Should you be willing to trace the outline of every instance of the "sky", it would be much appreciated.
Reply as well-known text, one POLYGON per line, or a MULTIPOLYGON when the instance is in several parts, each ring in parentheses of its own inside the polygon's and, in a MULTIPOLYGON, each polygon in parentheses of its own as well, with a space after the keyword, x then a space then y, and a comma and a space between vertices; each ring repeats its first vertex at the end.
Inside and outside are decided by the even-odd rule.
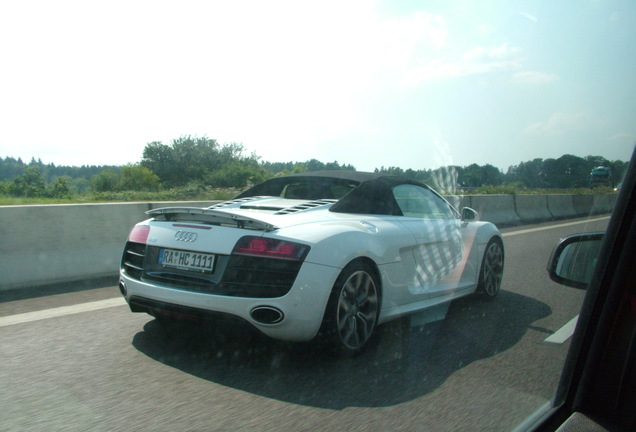
POLYGON ((495 1, 443 0, 234 1, 197 0, 19 1, 0 0, 0 157, 33 158, 58 165, 121 165, 140 162, 147 143, 158 141, 168 145, 176 138, 186 135, 216 139, 220 144, 238 142, 265 161, 278 162, 317 160, 352 165, 361 170, 390 167, 429 169, 447 165, 491 164, 501 169, 537 158, 557 158, 564 154, 602 156, 610 160, 629 160, 636 140, 636 3, 632 0, 495 1))

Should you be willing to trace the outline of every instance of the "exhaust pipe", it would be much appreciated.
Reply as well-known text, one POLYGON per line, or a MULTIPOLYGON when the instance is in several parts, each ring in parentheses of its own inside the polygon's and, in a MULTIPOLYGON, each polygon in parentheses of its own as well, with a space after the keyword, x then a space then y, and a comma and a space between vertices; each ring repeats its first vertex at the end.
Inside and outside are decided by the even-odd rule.
POLYGON ((250 315, 254 321, 262 324, 271 325, 281 323, 284 319, 284 313, 280 309, 270 306, 257 306, 251 310, 250 315))
POLYGON ((121 294, 122 294, 125 298, 127 294, 127 290, 123 281, 120 280, 119 283, 119 289, 121 294))

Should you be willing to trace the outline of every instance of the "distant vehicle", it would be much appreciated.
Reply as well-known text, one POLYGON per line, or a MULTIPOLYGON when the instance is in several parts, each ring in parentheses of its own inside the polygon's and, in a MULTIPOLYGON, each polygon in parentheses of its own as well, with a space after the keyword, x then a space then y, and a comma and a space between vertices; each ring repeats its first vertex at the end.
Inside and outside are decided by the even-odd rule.
POLYGON ((218 315, 231 315, 245 321, 272 338, 291 341, 307 341, 322 333, 342 352, 353 353, 362 349, 370 338, 377 324, 476 292, 488 298, 496 296, 501 284, 504 262, 503 238, 493 223, 479 221, 474 210, 466 208, 459 212, 428 186, 405 178, 358 172, 321 172, 275 178, 255 186, 233 199, 207 208, 163 208, 147 212, 151 218, 134 226, 126 245, 121 266, 120 288, 133 312, 146 312, 163 321, 176 317, 213 318, 218 315))
POLYGON ((590 188, 598 187, 603 186, 611 187, 613 180, 611 168, 604 166, 598 166, 591 171, 589 180, 590 188))

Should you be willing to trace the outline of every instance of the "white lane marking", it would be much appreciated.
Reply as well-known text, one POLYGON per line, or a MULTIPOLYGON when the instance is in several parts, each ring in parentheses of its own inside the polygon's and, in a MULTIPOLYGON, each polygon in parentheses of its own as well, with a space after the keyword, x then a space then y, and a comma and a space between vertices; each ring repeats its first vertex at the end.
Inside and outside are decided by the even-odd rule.
POLYGON ((25 323, 63 316, 92 311, 125 305, 126 303, 123 297, 118 297, 105 300, 96 301, 73 305, 25 313, 2 317, 0 317, 0 327, 3 327, 18 324, 25 323))
POLYGON ((544 342, 558 344, 562 344, 570 338, 574 333, 579 316, 577 315, 553 334, 544 340, 544 342))
POLYGON ((502 234, 504 237, 530 233, 540 231, 551 229, 560 228, 593 222, 601 221, 602 220, 606 220, 610 218, 609 216, 602 217, 591 219, 587 219, 580 221, 566 223, 541 227, 526 229, 522 230, 503 233, 502 234))

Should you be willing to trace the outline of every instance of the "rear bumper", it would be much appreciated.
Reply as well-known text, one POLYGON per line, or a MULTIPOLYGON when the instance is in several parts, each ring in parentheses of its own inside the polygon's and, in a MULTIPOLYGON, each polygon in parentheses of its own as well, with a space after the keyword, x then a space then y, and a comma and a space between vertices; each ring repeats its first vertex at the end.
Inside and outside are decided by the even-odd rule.
POLYGON ((164 286, 157 282, 139 280, 128 277, 124 271, 120 271, 120 284, 125 298, 133 312, 147 312, 153 315, 158 312, 203 319, 237 319, 248 323, 266 335, 275 339, 290 341, 308 341, 315 337, 320 327, 331 290, 341 269, 304 262, 290 291, 285 296, 274 298, 259 298, 227 296, 180 290, 170 286, 164 286), (275 311, 280 311, 281 318, 277 321, 275 311), (269 315, 262 311, 271 312, 269 315))

